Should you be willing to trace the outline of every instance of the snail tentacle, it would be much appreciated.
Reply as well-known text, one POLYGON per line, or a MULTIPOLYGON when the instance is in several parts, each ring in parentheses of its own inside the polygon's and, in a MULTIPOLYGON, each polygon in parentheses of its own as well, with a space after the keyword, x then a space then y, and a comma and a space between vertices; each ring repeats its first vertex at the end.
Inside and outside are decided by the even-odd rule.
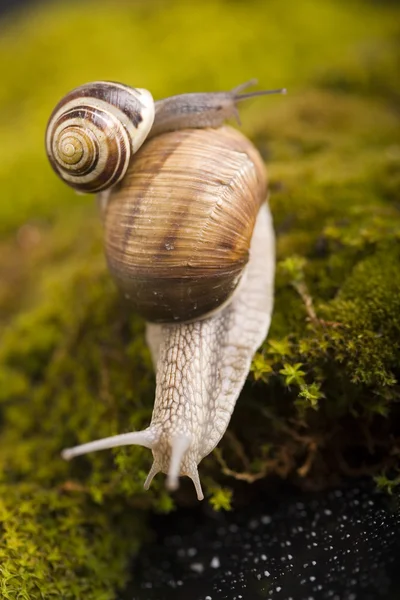
POLYGON ((171 455, 167 477, 167 488, 172 491, 176 490, 179 484, 178 480, 184 455, 190 446, 191 442, 191 437, 184 434, 178 434, 171 437, 170 443, 171 447, 171 455))
POLYGON ((135 445, 143 446, 151 449, 154 445, 156 443, 157 437, 156 433, 150 427, 142 431, 138 431, 115 435, 79 445, 66 449, 62 450, 62 458, 69 460, 77 456, 101 450, 113 448, 118 446, 135 445))
POLYGON ((147 490, 150 488, 151 483, 154 478, 161 470, 157 464, 154 460, 153 463, 144 483, 144 489, 147 490))

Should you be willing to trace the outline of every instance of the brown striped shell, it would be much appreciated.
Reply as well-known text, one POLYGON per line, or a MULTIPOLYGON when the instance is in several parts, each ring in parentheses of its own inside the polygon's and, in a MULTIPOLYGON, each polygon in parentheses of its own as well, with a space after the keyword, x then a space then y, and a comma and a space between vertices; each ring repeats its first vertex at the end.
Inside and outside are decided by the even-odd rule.
POLYGON ((132 155, 137 151, 147 137, 154 120, 154 101, 149 91, 141 89, 133 88, 117 83, 100 81, 83 85, 73 90, 62 99, 55 108, 48 123, 46 134, 46 151, 51 164, 56 173, 69 185, 80 192, 97 192, 113 186, 124 177, 132 155))
POLYGON ((266 195, 266 182, 263 162, 258 152, 248 139, 235 129, 224 127, 217 129, 190 129, 166 133, 149 140, 133 158, 125 176, 118 187, 111 191, 105 215, 105 248, 110 271, 118 286, 140 314, 150 321, 161 322, 189 321, 210 313, 228 301, 238 285, 248 260, 250 242, 258 211, 266 195))

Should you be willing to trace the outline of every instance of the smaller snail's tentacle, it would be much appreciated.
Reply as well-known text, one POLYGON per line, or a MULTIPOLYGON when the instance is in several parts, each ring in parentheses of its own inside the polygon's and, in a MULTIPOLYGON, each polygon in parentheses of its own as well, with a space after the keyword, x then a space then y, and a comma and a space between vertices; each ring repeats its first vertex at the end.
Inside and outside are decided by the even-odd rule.
POLYGON ((171 448, 171 455, 166 485, 169 490, 172 491, 177 489, 179 485, 178 479, 180 474, 183 458, 191 443, 191 437, 183 434, 177 434, 172 437, 170 442, 171 448))
POLYGON ((62 451, 62 456, 66 461, 76 456, 92 452, 119 446, 132 445, 139 445, 149 448, 153 447, 157 440, 157 435, 155 431, 150 428, 148 428, 142 431, 138 431, 121 434, 105 438, 66 449, 62 451))
POLYGON ((252 79, 240 84, 231 90, 231 94, 236 97, 237 96, 244 90, 250 87, 254 86, 258 84, 258 80, 256 78, 252 78, 252 79))
POLYGON ((240 127, 241 125, 241 121, 239 111, 237 105, 238 102, 249 99, 254 97, 275 94, 286 94, 286 89, 284 88, 269 90, 259 90, 243 94, 239 93, 245 89, 258 83, 257 79, 253 79, 241 84, 235 88, 230 92, 234 106, 233 111, 233 115, 237 122, 240 127))
POLYGON ((148 490, 154 477, 158 474, 161 470, 156 462, 154 461, 146 479, 144 485, 144 490, 148 490))
POLYGON ((256 85, 258 83, 257 79, 252 79, 232 89, 231 94, 236 102, 259 96, 262 96, 274 94, 286 94, 287 92, 286 88, 282 88, 267 90, 258 90, 251 92, 241 94, 241 92, 249 87, 256 85))
POLYGON ((236 102, 244 100, 255 97, 276 94, 286 94, 287 92, 286 88, 277 88, 279 89, 266 90, 262 90, 251 92, 244 94, 235 95, 235 102, 236 102))

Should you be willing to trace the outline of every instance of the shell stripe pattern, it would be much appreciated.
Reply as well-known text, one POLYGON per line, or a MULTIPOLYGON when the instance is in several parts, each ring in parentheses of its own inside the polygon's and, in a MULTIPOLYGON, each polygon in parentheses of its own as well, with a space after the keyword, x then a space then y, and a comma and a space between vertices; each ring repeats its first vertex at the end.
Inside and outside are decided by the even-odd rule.
POLYGON ((103 190, 121 180, 127 170, 132 154, 136 152, 146 138, 154 118, 154 106, 150 92, 110 82, 97 82, 79 87, 67 95, 56 107, 50 119, 46 136, 46 148, 51 163, 55 171, 59 173, 66 182, 82 191, 94 192, 103 190))
POLYGON ((238 131, 227 127, 216 129, 192 129, 165 133, 148 141, 134 157, 121 184, 113 191, 110 202, 104 215, 105 247, 108 264, 113 277, 125 296, 138 312, 149 321, 162 322, 189 321, 209 314, 225 303, 236 289, 249 258, 249 246, 258 210, 266 194, 266 183, 263 163, 249 141, 238 131))

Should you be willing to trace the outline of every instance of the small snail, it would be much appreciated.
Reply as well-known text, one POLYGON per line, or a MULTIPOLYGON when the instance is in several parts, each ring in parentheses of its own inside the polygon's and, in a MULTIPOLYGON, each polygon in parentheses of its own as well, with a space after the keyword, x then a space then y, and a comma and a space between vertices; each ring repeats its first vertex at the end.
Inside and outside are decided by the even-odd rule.
POLYGON ((266 180, 262 159, 250 141, 238 131, 223 124, 226 119, 237 116, 237 102, 252 96, 283 91, 241 93, 250 82, 228 92, 189 94, 171 97, 154 103, 149 92, 110 82, 94 82, 75 89, 59 102, 50 118, 46 135, 46 149, 52 166, 65 182, 80 191, 100 192, 100 202, 103 209, 106 258, 111 274, 124 295, 147 321, 146 337, 157 373, 155 403, 150 426, 144 431, 125 433, 63 450, 65 460, 89 452, 123 445, 138 444, 152 449, 154 462, 145 483, 147 490, 155 474, 161 471, 167 474, 167 488, 177 489, 179 475, 187 475, 193 480, 199 501, 203 496, 197 466, 216 446, 227 428, 235 403, 247 376, 254 353, 267 334, 272 310, 274 269, 274 234, 269 210, 266 204, 266 180))

